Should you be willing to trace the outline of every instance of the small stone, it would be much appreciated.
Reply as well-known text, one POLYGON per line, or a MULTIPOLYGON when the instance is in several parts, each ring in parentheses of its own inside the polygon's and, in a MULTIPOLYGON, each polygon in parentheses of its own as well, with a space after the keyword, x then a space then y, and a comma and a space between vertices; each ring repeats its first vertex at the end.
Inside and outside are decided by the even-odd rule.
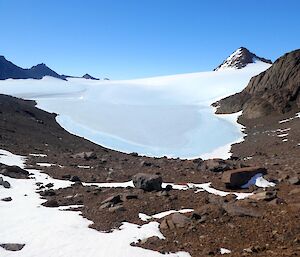
POLYGON ((249 197, 249 199, 252 199, 257 201, 262 200, 266 201, 270 201, 276 198, 277 196, 277 195, 276 191, 262 191, 264 192, 259 192, 254 194, 249 197))
POLYGON ((169 184, 165 187, 166 192, 167 191, 171 191, 173 188, 173 186, 169 184))
POLYGON ((72 182, 80 182, 81 181, 79 177, 77 176, 71 176, 69 180, 72 182))
POLYGON ((121 200, 123 201, 135 199, 138 199, 138 195, 136 194, 124 193, 126 194, 122 194, 121 200))
POLYGON ((169 196, 169 193, 167 191, 163 190, 164 191, 159 191, 156 195, 160 197, 161 196, 167 196, 165 197, 169 196))
POLYGON ((71 177, 71 175, 70 174, 65 174, 67 175, 62 175, 62 179, 67 179, 68 181, 71 177))
POLYGON ((4 197, 6 198, 2 198, 1 201, 3 201, 7 202, 12 201, 12 198, 10 197, 4 197))
POLYGON ((108 208, 112 206, 113 204, 110 202, 109 202, 102 204, 99 208, 100 210, 108 208))
POLYGON ((54 184, 53 183, 49 183, 45 185, 45 187, 50 188, 54 186, 54 184))
POLYGON ((1 247, 8 251, 18 251, 22 250, 25 245, 25 244, 9 243, 5 243, 7 244, 0 244, 0 248, 1 247))
POLYGON ((292 185, 299 185, 300 183, 300 178, 296 176, 294 177, 292 177, 287 180, 288 183, 292 185))
POLYGON ((40 193, 41 196, 52 196, 56 195, 55 191, 51 189, 52 190, 46 190, 40 193))
POLYGON ((55 200, 51 200, 47 201, 45 204, 44 202, 44 206, 49 207, 59 207, 59 205, 57 201, 55 200))
POLYGON ((2 184, 3 187, 9 189, 11 186, 9 182, 7 181, 3 181, 2 184))
POLYGON ((126 210, 124 206, 122 205, 118 205, 116 206, 111 207, 107 210, 109 210, 109 212, 121 212, 126 210))
POLYGON ((112 196, 111 196, 101 202, 101 204, 109 203, 113 204, 117 204, 121 202, 122 202, 121 197, 120 195, 114 195, 112 196))

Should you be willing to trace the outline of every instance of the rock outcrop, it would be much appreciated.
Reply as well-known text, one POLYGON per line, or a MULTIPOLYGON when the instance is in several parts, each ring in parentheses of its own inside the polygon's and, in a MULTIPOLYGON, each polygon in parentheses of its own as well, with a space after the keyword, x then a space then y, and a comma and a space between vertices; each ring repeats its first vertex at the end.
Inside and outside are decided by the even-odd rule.
POLYGON ((252 78, 246 88, 241 92, 223 99, 213 104, 217 109, 216 113, 220 114, 229 113, 234 113, 243 110, 243 117, 246 119, 252 119, 266 116, 272 113, 285 113, 295 108, 300 108, 300 49, 299 49, 286 54, 275 61, 273 65, 267 70, 252 78))
POLYGON ((246 184, 251 178, 257 174, 261 174, 263 175, 267 174, 267 170, 265 168, 255 167, 246 167, 244 168, 243 168, 232 170, 225 171, 222 175, 222 182, 229 188, 238 188, 246 184))

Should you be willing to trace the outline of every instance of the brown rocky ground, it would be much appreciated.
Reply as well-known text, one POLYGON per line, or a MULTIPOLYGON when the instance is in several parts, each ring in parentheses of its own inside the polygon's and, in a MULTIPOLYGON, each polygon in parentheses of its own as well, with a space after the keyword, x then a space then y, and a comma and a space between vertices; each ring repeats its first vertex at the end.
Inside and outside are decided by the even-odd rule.
MULTIPOLYGON (((139 243, 143 247, 165 252, 182 250, 190 252, 192 256, 201 256, 218 255, 221 247, 232 250, 231 256, 255 255, 260 256, 300 256, 300 227, 299 223, 300 199, 300 187, 296 181, 300 174, 300 134, 299 117, 284 123, 279 123, 280 120, 296 116, 293 112, 250 121, 240 120, 246 127, 245 131, 247 135, 245 141, 232 147, 232 151, 237 160, 219 164, 220 170, 205 165, 199 160, 185 160, 161 158, 150 158, 125 154, 103 148, 82 138, 71 135, 60 127, 55 121, 55 116, 35 108, 33 102, 0 95, 0 129, 1 133, 0 148, 5 149, 17 154, 28 155, 34 153, 48 154, 46 158, 30 156, 27 162, 28 166, 42 169, 53 177, 66 179, 75 175, 85 182, 104 182, 129 181, 134 174, 141 172, 161 175, 164 181, 182 183, 192 182, 196 183, 211 182, 217 189, 226 189, 221 181, 222 170, 229 168, 238 168, 246 165, 261 166, 268 169, 268 178, 277 182, 277 186, 271 192, 272 197, 267 200, 244 200, 236 201, 231 195, 225 198, 212 196, 205 192, 196 193, 192 190, 182 191, 175 190, 159 192, 147 192, 137 189, 101 189, 83 186, 78 182, 70 188, 61 189, 54 192, 41 194, 49 200, 46 205, 51 206, 81 204, 82 215, 93 221, 92 227, 101 231, 119 227, 121 222, 126 221, 142 224, 138 216, 140 212, 150 215, 172 209, 193 208, 195 212, 184 215, 189 218, 178 226, 173 221, 161 229, 167 240, 150 239, 139 243), (103 208, 103 201, 109 197, 118 195, 121 199, 113 206, 103 208), (74 158, 74 154, 93 151, 97 158, 74 158), (61 165, 42 168, 36 165, 37 161, 61 165), (276 130, 290 128, 286 137, 276 136, 285 133, 276 130), (90 167, 80 168, 77 165, 90 167), (285 138, 289 141, 283 142, 285 138)), ((257 190, 253 187, 249 190, 257 190)))

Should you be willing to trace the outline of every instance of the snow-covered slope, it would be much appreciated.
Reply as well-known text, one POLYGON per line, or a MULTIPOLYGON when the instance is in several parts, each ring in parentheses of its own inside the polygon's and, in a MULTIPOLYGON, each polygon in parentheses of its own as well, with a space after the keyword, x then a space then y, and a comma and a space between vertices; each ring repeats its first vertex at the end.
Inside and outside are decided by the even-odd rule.
POLYGON ((60 125, 72 133, 82 136, 107 147, 125 152, 135 152, 152 156, 195 157, 203 156, 208 157, 228 157, 228 151, 231 143, 241 138, 240 127, 236 126, 236 115, 224 115, 220 116, 214 115, 214 110, 209 105, 215 101, 243 89, 252 76, 256 75, 271 66, 263 62, 258 62, 241 69, 231 69, 214 72, 205 72, 123 81, 101 81, 81 79, 71 79, 64 81, 48 77, 38 80, 8 80, 0 82, 0 93, 7 94, 29 99, 35 99, 39 107, 47 111, 60 114, 57 119, 60 125))
POLYGON ((215 69, 214 70, 216 71, 231 68, 236 69, 240 69, 246 67, 248 64, 261 62, 269 64, 272 64, 272 61, 258 56, 251 52, 246 48, 244 47, 240 47, 235 51, 220 65, 215 69))

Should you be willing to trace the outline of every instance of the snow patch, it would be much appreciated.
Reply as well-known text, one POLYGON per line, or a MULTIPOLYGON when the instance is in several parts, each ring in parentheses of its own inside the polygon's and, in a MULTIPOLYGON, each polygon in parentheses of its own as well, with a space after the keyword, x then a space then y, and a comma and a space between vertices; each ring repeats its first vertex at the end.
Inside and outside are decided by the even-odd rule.
POLYGON ((259 173, 258 173, 249 180, 246 184, 241 187, 244 188, 248 188, 253 185, 256 185, 257 187, 261 187, 263 188, 276 186, 276 184, 272 182, 267 181, 264 177, 263 179, 263 174, 259 173))
POLYGON ((171 210, 155 214, 150 216, 142 213, 139 213, 139 218, 143 221, 147 221, 151 219, 160 219, 171 214, 176 213, 188 213, 194 211, 193 209, 184 209, 180 210, 171 210))
POLYGON ((45 154, 32 153, 30 154, 29 155, 29 156, 38 157, 47 157, 47 155, 45 154))
POLYGON ((43 167, 47 167, 56 166, 56 164, 46 163, 36 163, 38 166, 43 167))
POLYGON ((230 254, 231 252, 231 250, 224 248, 220 248, 220 252, 222 255, 225 254, 230 254))

